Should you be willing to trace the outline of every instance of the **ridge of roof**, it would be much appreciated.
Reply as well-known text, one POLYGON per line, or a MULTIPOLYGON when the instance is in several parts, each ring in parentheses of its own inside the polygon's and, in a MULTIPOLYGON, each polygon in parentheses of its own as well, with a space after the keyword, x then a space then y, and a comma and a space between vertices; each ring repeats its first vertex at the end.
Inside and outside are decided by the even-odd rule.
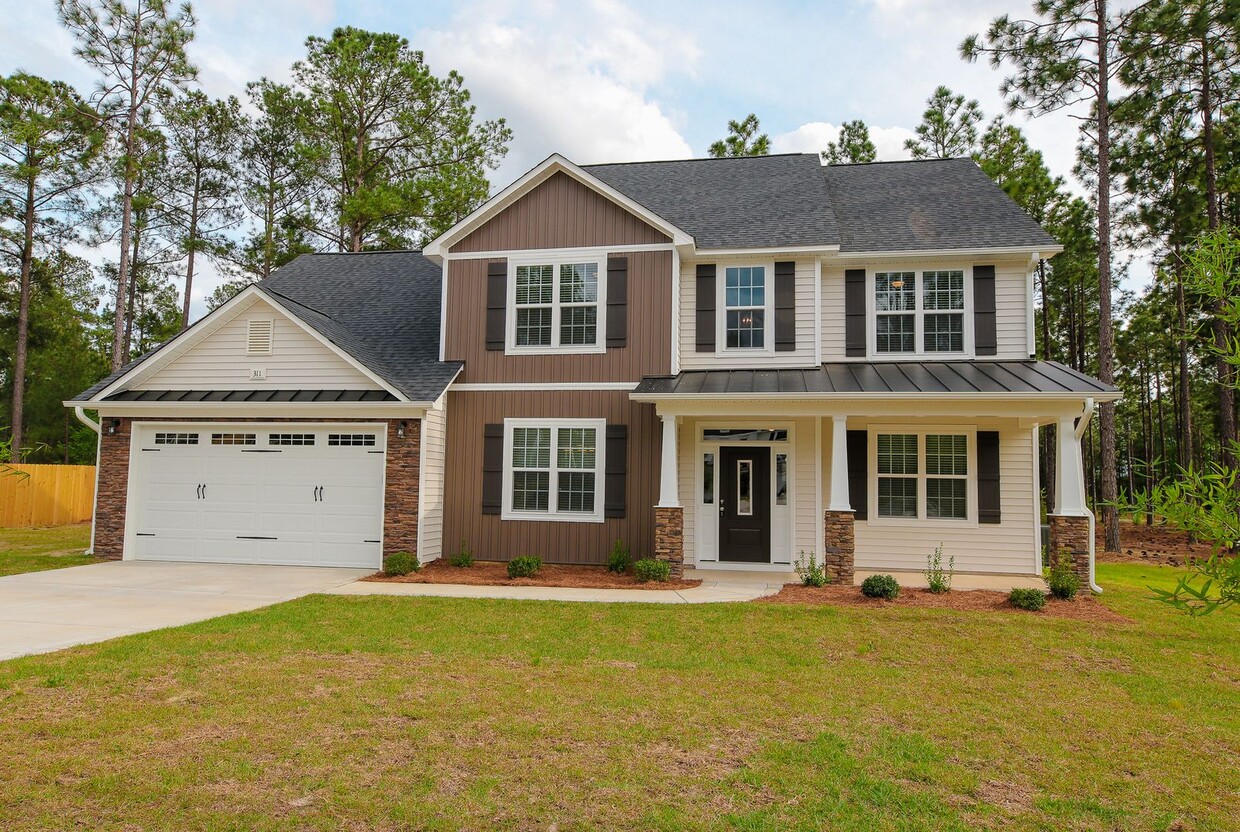
POLYGON ((578 165, 583 169, 598 167, 615 167, 625 165, 641 165, 670 164, 692 162, 757 161, 767 159, 810 156, 816 158, 820 155, 816 153, 791 152, 785 153, 754 155, 715 157, 711 156, 699 157, 690 157, 675 159, 636 160, 613 162, 602 162, 578 165))

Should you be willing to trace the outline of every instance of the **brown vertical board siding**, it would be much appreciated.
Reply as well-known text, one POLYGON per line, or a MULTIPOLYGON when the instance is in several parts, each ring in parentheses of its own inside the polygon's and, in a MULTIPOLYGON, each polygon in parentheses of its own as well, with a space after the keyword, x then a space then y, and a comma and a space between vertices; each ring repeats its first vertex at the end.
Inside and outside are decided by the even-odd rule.
MULTIPOLYGON (((604 564, 616 539, 621 538, 630 546, 634 558, 654 556, 654 506, 658 500, 661 426, 652 405, 631 402, 624 391, 506 391, 502 392, 449 392, 447 440, 443 531, 445 551, 453 551, 464 540, 479 559, 506 560, 519 555, 539 555, 546 562, 604 564), (482 514, 483 438, 486 424, 501 424, 505 418, 540 418, 605 418, 608 424, 626 424, 628 429, 628 455, 626 517, 606 518, 603 523, 502 520, 500 516, 482 514)), ((604 477, 599 478, 596 499, 604 499, 604 477)))
POLYGON ((566 174, 556 173, 451 247, 451 253, 550 248, 668 243, 670 238, 620 206, 566 174))
MULTIPOLYGON (((628 329, 626 345, 595 354, 531 355, 507 355, 501 350, 486 350, 487 276, 490 260, 449 260, 447 303, 446 359, 466 362, 458 382, 597 382, 638 381, 645 375, 669 374, 671 363, 672 277, 672 253, 668 251, 628 252, 628 329)), ((598 337, 606 339, 606 326, 600 325, 598 337)), ((606 298, 600 298, 600 311, 607 309, 606 298)))

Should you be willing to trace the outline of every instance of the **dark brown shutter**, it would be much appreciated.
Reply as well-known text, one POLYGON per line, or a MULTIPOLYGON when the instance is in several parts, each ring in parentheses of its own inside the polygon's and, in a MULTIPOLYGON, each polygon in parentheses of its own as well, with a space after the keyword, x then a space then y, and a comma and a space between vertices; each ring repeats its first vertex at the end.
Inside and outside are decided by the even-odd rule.
POLYGON ((980 356, 992 356, 997 354, 996 294, 995 283, 995 268, 992 264, 973 267, 974 340, 975 353, 980 356))
POLYGON ((486 424, 484 429, 482 490, 482 514, 498 515, 502 513, 503 487, 504 426, 500 424, 486 424))
POLYGON ((628 430, 626 425, 617 425, 609 424, 606 428, 606 454, 604 512, 605 517, 624 518, 626 511, 628 430))
POLYGON ((999 433, 995 431, 978 431, 977 436, 977 456, 978 522, 984 524, 997 524, 1001 523, 1000 474, 1000 450, 999 433))
POLYGON ((503 350, 505 346, 505 334, 507 291, 506 285, 507 277, 507 260, 488 262, 487 281, 486 350, 503 350))
POLYGON ((696 352, 716 352, 716 268, 714 264, 698 264, 696 268, 696 352))
POLYGON ((854 520, 868 520, 868 432, 864 430, 847 430, 846 446, 850 504, 854 508, 854 520))
POLYGON ((865 357, 867 349, 866 314, 866 269, 850 269, 845 271, 845 337, 846 357, 865 357))
POLYGON ((781 261, 774 264, 775 311, 775 348, 776 352, 795 351, 796 347, 795 269, 795 261, 781 261))
POLYGON ((606 348, 626 347, 627 338, 628 257, 608 257, 607 267, 606 330, 606 348))

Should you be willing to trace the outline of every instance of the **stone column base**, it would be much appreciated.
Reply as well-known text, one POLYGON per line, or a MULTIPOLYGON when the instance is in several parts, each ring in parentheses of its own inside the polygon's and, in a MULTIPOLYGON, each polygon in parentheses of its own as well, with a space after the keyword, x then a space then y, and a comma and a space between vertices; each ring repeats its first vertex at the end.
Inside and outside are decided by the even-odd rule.
POLYGON ((854 516, 852 511, 838 511, 826 510, 824 517, 824 564, 829 579, 833 583, 851 586, 854 580, 855 549, 854 516))
POLYGON ((1089 557, 1090 543, 1089 536, 1090 522, 1088 517, 1053 515, 1048 515, 1049 531, 1049 554, 1052 564, 1056 558, 1065 554, 1071 559, 1074 571, 1080 580, 1082 589, 1088 591, 1089 587, 1089 557))
POLYGON ((659 506, 654 508, 655 514, 655 558, 670 565, 670 577, 674 579, 683 578, 684 539, 683 522, 684 509, 680 507, 665 507, 659 506))

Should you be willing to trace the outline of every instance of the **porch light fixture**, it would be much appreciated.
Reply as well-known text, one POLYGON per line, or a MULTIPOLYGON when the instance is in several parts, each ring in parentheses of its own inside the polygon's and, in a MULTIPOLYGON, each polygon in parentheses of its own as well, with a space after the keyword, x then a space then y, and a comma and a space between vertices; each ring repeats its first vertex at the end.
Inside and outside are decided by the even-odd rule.
POLYGON ((407 421, 401 421, 398 426, 397 430, 397 434, 398 438, 405 438, 407 425, 407 421))
POLYGON ((113 418, 109 423, 108 431, 109 435, 114 435, 121 424, 121 420, 118 418, 113 418))

